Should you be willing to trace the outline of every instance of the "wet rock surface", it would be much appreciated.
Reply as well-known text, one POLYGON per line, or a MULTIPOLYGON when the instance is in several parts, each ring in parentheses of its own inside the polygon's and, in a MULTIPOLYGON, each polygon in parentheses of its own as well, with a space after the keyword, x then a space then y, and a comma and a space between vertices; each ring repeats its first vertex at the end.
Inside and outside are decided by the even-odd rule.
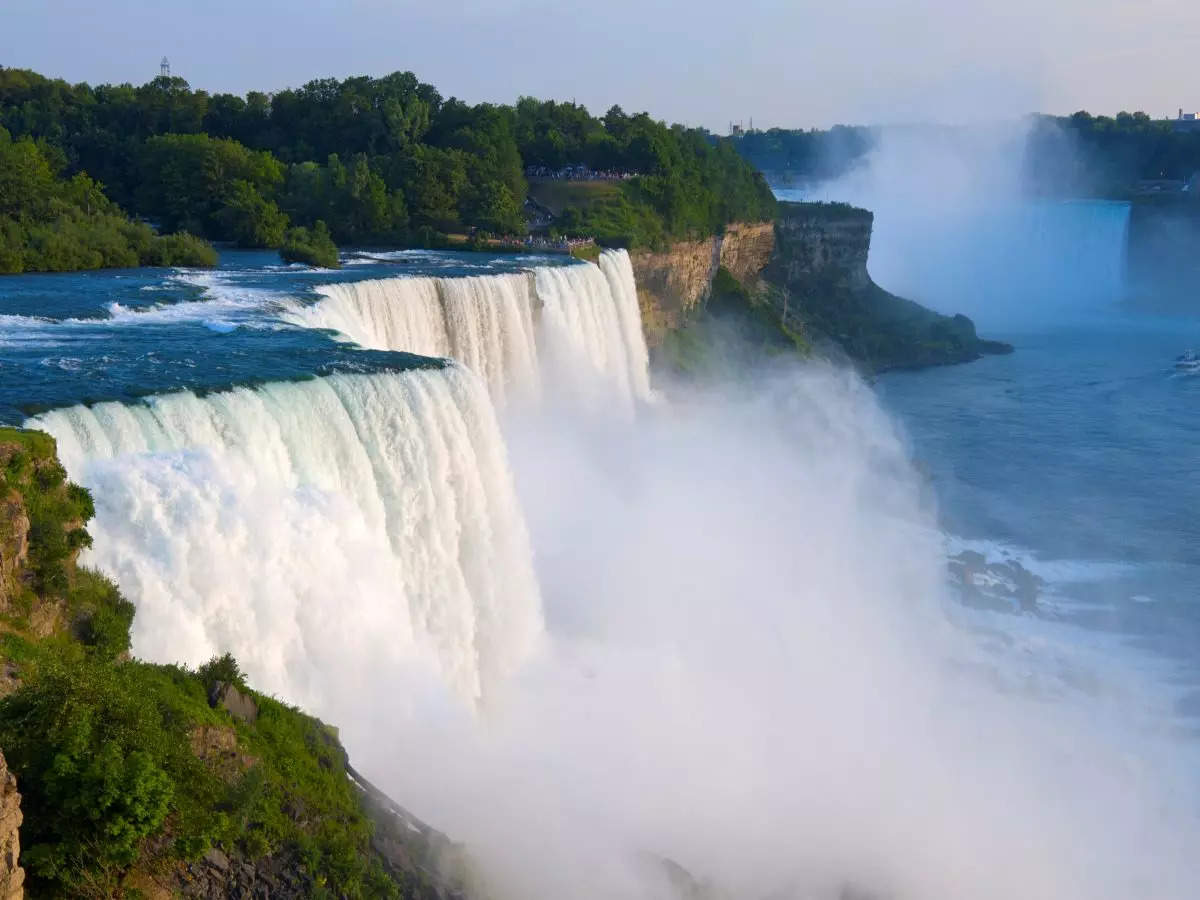
POLYGON ((978 551, 966 550, 950 558, 947 562, 952 581, 959 589, 964 603, 976 607, 1009 611, 1035 612, 1038 608, 1038 598, 1045 582, 1012 558, 992 562, 978 551))

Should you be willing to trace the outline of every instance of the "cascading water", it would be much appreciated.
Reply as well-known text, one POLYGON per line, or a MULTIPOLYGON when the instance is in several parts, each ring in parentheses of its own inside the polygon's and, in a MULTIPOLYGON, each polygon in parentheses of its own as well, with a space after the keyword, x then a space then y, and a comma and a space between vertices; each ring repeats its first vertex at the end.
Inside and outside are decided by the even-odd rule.
POLYGON ((323 300, 312 306, 298 306, 288 313, 294 323, 309 327, 330 329, 365 347, 379 349, 410 346, 412 352, 430 356, 448 357, 452 350, 441 306, 438 278, 410 277, 329 284, 317 289, 323 300))
POLYGON ((297 324, 334 330, 362 346, 373 349, 402 349, 426 356, 453 357, 484 378, 494 399, 501 404, 510 393, 537 392, 537 361, 533 333, 533 298, 528 274, 499 274, 458 278, 403 277, 326 285, 320 291, 324 299, 313 306, 294 308, 288 317, 297 324))
POLYGON ((649 397, 648 356, 642 330, 632 266, 626 251, 602 253, 598 266, 578 266, 537 269, 536 290, 542 305, 541 332, 547 352, 560 375, 572 379, 578 388, 587 389, 580 375, 598 375, 605 384, 615 386, 618 395, 628 400, 644 400, 649 397))
POLYGON ((529 278, 523 274, 442 279, 439 284, 445 327, 450 339, 450 355, 479 374, 488 382, 495 402, 503 403, 510 394, 529 396, 535 394, 538 388, 537 357, 533 325, 533 300, 529 278))
POLYGON ((332 714, 320 679, 306 673, 360 666, 365 679, 426 658, 458 692, 475 701, 522 660, 541 634, 540 602, 526 530, 494 412, 482 383, 465 368, 450 367, 370 375, 343 375, 208 394, 171 393, 137 404, 106 403, 50 411, 27 422, 54 435, 71 476, 95 491, 95 544, 85 561, 111 573, 138 605, 134 651, 149 659, 198 663, 217 652, 232 651, 262 687, 332 714))
POLYGON ((112 574, 138 606, 134 651, 147 658, 197 663, 218 652, 232 651, 261 686, 322 711, 331 700, 313 672, 360 665, 366 678, 427 661, 461 694, 477 701, 525 657, 542 630, 540 599, 527 535, 493 406, 541 394, 540 343, 555 385, 583 385, 623 405, 649 396, 647 357, 628 254, 604 252, 598 265, 571 265, 528 272, 454 278, 409 277, 327 285, 315 306, 291 306, 286 314, 296 324, 333 329, 367 348, 404 350, 457 361, 443 368, 370 375, 341 375, 198 395, 187 392, 160 394, 138 403, 111 402, 53 410, 27 422, 56 436, 67 471, 96 494, 95 545, 86 560, 112 574))
POLYGON ((321 289, 322 299, 315 305, 293 309, 287 316, 299 325, 332 329, 364 347, 455 358, 484 378, 497 404, 540 394, 546 364, 553 368, 553 382, 595 392, 628 405, 649 398, 648 356, 642 329, 632 265, 625 250, 602 252, 600 263, 539 268, 532 274, 511 274, 454 278, 405 277, 329 285, 321 289))

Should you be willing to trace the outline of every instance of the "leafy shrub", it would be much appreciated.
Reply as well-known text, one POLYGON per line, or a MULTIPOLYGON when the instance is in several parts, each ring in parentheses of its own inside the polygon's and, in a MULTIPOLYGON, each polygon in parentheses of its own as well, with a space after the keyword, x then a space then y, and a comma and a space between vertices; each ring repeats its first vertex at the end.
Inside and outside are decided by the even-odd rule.
POLYGON ((10 766, 20 773, 25 821, 22 838, 26 848, 22 858, 34 876, 67 889, 78 882, 85 868, 129 865, 137 858, 139 841, 162 827, 174 797, 174 785, 163 764, 179 751, 152 698, 136 688, 132 667, 107 665, 77 658, 46 660, 20 691, 0 702, 0 734, 10 766))
POLYGON ((69 604, 79 623, 79 639, 100 659, 114 659, 129 651, 131 643, 130 632, 135 612, 134 604, 125 598, 113 582, 96 572, 85 569, 78 569, 69 593, 69 604))
POLYGON ((212 267, 218 264, 218 255, 210 243, 187 232, 178 232, 170 235, 156 236, 146 249, 141 258, 142 265, 168 267, 180 266, 195 267, 212 267))
POLYGON ((338 250, 331 237, 328 229, 323 221, 317 221, 313 228, 295 227, 288 230, 279 251, 282 259, 287 262, 300 262, 308 265, 329 268, 339 268, 338 250))
POLYGON ((206 692, 210 693, 218 682, 229 684, 243 691, 247 690, 244 674, 233 655, 228 652, 221 656, 214 656, 196 671, 204 685, 206 692))
POLYGON ((240 180, 234 182, 224 206, 216 216, 223 226, 223 234, 233 239, 239 247, 248 248, 276 247, 282 243, 289 218, 271 201, 263 198, 249 181, 240 180))

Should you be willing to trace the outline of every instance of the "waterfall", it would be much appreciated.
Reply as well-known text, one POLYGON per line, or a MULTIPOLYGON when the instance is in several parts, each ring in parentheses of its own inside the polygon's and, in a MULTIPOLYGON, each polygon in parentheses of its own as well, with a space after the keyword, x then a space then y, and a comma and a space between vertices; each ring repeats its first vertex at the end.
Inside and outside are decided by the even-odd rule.
POLYGON ((884 287, 929 304, 944 312, 964 311, 985 324, 1056 314, 1085 313, 1104 309, 1123 299, 1126 287, 1126 266, 1130 205, 1124 202, 1082 200, 1076 201, 1024 203, 930 213, 885 206, 877 209, 869 265, 872 276, 884 287))
POLYGON ((26 423, 53 434, 70 476, 93 490, 96 503, 95 543, 84 561, 111 574, 138 606, 134 651, 153 660, 199 663, 218 652, 232 651, 261 688, 329 712, 320 672, 359 668, 367 679, 424 660, 465 697, 478 701, 525 657, 542 633, 540 603, 528 539, 495 415, 480 379, 454 365, 439 369, 368 375, 342 375, 207 394, 170 393, 131 405, 113 402, 50 411, 26 423))
POLYGON ((496 403, 541 395, 549 364, 555 388, 567 384, 612 397, 627 405, 649 398, 648 356, 643 335, 632 266, 626 251, 604 251, 598 263, 536 268, 533 273, 459 277, 403 277, 326 285, 317 304, 292 309, 287 317, 296 324, 331 329, 364 347, 454 358, 483 377, 496 403))
POLYGON ((331 284, 320 288, 322 300, 312 306, 293 308, 287 317, 296 324, 333 330, 366 348, 387 350, 402 349, 426 356, 453 357, 484 378, 494 399, 501 404, 511 392, 537 392, 537 362, 533 331, 533 297, 528 274, 500 274, 459 278, 404 277, 331 284))
POLYGON ((520 273, 439 280, 445 329, 450 337, 450 356, 475 371, 487 381, 496 402, 503 404, 510 393, 529 396, 537 392, 537 359, 533 328, 533 300, 529 277, 520 273))
POLYGON ((548 353, 553 356, 560 376, 573 379, 578 387, 583 385, 580 375, 599 376, 600 381, 615 388, 618 396, 628 400, 649 398, 648 355, 642 330, 632 267, 627 252, 603 252, 598 266, 543 267, 536 271, 535 280, 537 295, 542 304, 541 330, 548 353))

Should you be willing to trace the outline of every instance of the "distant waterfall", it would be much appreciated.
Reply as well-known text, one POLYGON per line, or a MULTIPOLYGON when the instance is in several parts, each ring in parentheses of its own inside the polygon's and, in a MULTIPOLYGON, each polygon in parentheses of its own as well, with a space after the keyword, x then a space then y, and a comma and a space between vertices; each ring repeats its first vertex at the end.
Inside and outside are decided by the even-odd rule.
POLYGON ((546 381, 547 365, 553 367, 552 381, 608 391, 627 403, 649 398, 648 357, 642 329, 632 266, 626 251, 604 251, 598 265, 586 264, 537 268, 533 274, 508 274, 450 278, 404 277, 327 285, 321 289, 322 299, 314 305, 293 310, 288 317, 299 325, 332 329, 364 347, 454 358, 484 378, 495 401, 503 404, 516 397, 537 397, 546 381))
POLYGON ((95 490, 95 544, 85 560, 112 574, 138 606, 133 649, 151 660, 197 662, 231 649, 262 688, 323 709, 321 672, 361 667, 364 679, 426 657, 463 696, 478 699, 524 658, 541 633, 540 601, 528 539, 494 412, 480 379, 458 366, 373 375, 344 375, 207 394, 171 393, 136 404, 109 403, 51 411, 27 422, 55 436, 70 476, 95 490))
POLYGON ((943 211, 882 205, 877 208, 869 265, 871 274, 882 287, 930 304, 944 312, 964 311, 987 323, 1048 314, 1090 312, 1112 305, 1124 297, 1130 206, 1123 202, 1082 200, 1061 202, 1041 202, 943 211))

